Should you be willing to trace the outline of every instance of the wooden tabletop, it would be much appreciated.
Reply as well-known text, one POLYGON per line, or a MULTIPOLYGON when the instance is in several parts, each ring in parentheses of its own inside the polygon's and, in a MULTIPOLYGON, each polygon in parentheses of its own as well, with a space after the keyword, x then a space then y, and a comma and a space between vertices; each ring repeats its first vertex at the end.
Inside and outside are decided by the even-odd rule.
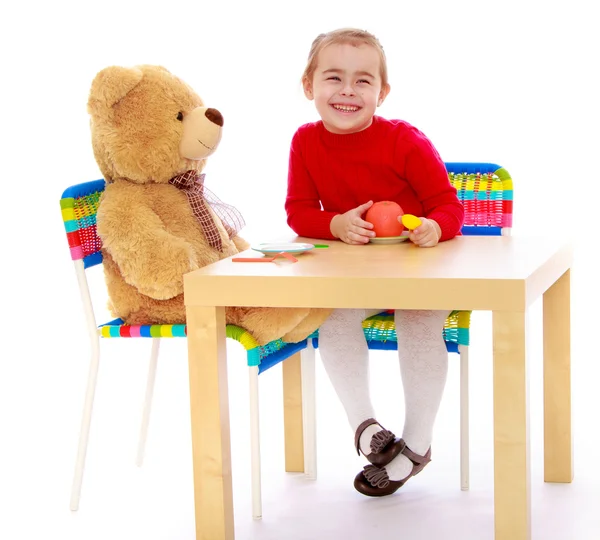
MULTIPOLYGON (((206 306, 337 307, 361 308, 520 310, 535 300, 571 266, 573 250, 569 244, 552 237, 541 238, 508 236, 500 237, 465 236, 444 242, 433 248, 419 248, 409 242, 389 245, 375 245, 351 246, 338 241, 327 241, 291 236, 288 241, 328 244, 329 248, 312 250, 297 256, 299 262, 291 263, 283 259, 268 263, 233 262, 228 258, 185 275, 186 304, 206 306)), ((260 253, 248 249, 237 257, 261 257, 260 253)))

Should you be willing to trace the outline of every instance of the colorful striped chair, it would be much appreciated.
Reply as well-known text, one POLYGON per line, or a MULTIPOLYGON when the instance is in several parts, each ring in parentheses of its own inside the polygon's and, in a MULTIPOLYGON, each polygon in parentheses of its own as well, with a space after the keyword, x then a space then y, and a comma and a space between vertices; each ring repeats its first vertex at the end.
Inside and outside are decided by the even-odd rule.
MULTIPOLYGON (((71 510, 78 509, 99 362, 100 338, 121 338, 144 337, 153 339, 137 458, 138 466, 142 463, 150 412, 160 338, 186 337, 186 325, 165 325, 127 326, 119 319, 97 326, 92 304, 85 270, 102 262, 101 242, 96 233, 96 213, 100 197, 104 188, 104 179, 71 186, 63 194, 60 202, 68 241, 78 280, 90 338, 92 353, 71 500, 71 510)), ((261 516, 260 453, 258 415, 258 375, 297 353, 301 353, 301 362, 304 471, 309 478, 316 478, 316 422, 314 353, 318 343, 318 331, 309 339, 297 344, 288 344, 278 340, 261 347, 245 329, 227 324, 226 337, 236 340, 245 348, 250 374, 250 398, 253 517, 261 516)), ((512 180, 506 170, 492 163, 453 163, 446 163, 451 183, 456 187, 459 198, 465 207, 465 220, 462 235, 508 235, 512 226, 512 180)), ((470 312, 453 311, 447 319, 443 333, 448 351, 461 353, 461 487, 468 490, 468 356, 470 312)), ((363 329, 370 349, 397 350, 397 343, 392 312, 384 312, 364 320, 363 329)))
MULTIPOLYGON (((152 338, 152 345, 136 462, 141 467, 146 442, 159 349, 160 339, 186 337, 186 325, 125 325, 120 318, 97 326, 86 270, 102 263, 101 241, 96 232, 96 215, 101 195, 105 187, 104 179, 71 186, 63 192, 60 202, 61 210, 71 256, 74 264, 91 346, 91 357, 70 503, 71 510, 76 511, 79 505, 100 357, 100 338, 152 338)), ((252 430, 251 434, 253 461, 252 477, 253 481, 254 512, 260 514, 260 468, 258 430, 258 374, 307 347, 307 340, 296 344, 290 344, 277 340, 261 347, 245 329, 233 325, 227 325, 226 336, 238 342, 246 349, 247 364, 250 369, 250 409, 252 430)))

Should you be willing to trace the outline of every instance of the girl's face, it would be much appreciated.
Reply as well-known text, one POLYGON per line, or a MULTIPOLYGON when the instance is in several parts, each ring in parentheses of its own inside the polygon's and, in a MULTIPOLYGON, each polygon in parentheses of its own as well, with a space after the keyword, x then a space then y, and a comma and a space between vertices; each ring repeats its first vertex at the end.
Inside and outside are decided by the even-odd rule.
POLYGON ((305 80, 303 84, 306 97, 313 100, 326 129, 335 134, 348 134, 358 132, 370 126, 377 107, 382 104, 390 89, 389 85, 383 88, 380 73, 380 56, 376 49, 368 45, 332 44, 320 51, 317 58, 317 65, 311 81, 305 80))

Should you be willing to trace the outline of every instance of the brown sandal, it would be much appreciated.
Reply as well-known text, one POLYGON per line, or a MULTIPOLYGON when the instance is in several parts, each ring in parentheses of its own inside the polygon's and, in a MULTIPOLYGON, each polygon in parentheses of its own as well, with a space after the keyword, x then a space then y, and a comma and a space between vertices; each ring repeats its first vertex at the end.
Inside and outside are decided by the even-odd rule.
POLYGON ((373 418, 369 418, 360 424, 357 429, 355 435, 355 445, 358 455, 361 455, 360 444, 360 437, 365 429, 371 425, 376 424, 383 429, 372 436, 370 443, 371 453, 365 456, 369 462, 379 468, 383 467, 392 461, 404 449, 405 445, 404 441, 396 437, 391 431, 387 430, 373 418))
POLYGON ((405 484, 408 479, 418 474, 431 460, 431 448, 429 448, 425 455, 421 456, 411 451, 401 438, 403 445, 402 453, 414 464, 412 470, 408 476, 401 480, 397 481, 389 479, 388 474, 384 467, 380 468, 373 465, 368 465, 355 477, 354 484, 355 489, 366 496, 379 497, 390 495, 396 491, 405 484))

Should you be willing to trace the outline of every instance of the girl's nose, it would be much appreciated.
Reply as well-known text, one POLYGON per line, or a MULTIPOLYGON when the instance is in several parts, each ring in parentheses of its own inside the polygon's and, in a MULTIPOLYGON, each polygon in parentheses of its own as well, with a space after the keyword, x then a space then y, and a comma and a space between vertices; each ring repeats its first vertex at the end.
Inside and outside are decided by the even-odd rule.
POLYGON ((354 88, 349 84, 345 84, 341 92, 342 95, 347 95, 345 96, 352 95, 350 96, 355 95, 354 88))

